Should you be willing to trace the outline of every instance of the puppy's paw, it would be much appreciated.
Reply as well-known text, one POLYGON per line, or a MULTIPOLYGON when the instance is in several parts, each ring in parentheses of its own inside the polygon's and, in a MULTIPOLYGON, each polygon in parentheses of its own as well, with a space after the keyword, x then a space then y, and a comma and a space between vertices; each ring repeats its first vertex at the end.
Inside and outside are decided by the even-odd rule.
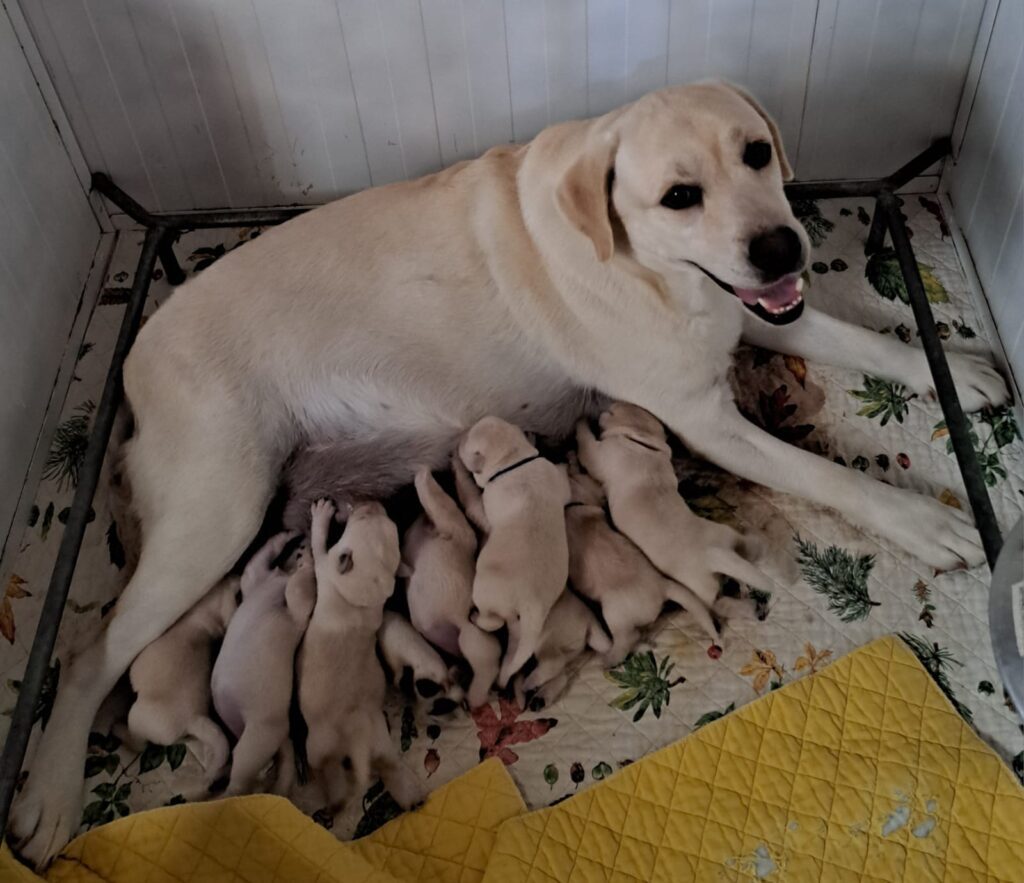
POLYGON ((311 519, 314 524, 327 524, 335 514, 337 510, 333 502, 327 499, 319 499, 311 505, 311 519))

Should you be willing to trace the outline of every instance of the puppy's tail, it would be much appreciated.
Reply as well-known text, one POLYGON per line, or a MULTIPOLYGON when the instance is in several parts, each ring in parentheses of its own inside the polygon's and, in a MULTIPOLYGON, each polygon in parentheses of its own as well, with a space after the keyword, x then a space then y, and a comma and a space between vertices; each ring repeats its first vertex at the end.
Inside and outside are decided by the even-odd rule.
POLYGON ((117 547, 121 549, 120 576, 125 585, 137 567, 142 541, 142 528, 140 520, 132 507, 131 488, 126 466, 127 444, 134 433, 134 419, 128 403, 123 401, 117 412, 106 457, 104 461, 105 483, 108 488, 109 506, 113 522, 107 539, 115 565, 119 563, 114 557, 117 547))
POLYGON ((499 673, 497 684, 502 690, 507 686, 512 676, 519 671, 534 654, 540 642, 544 625, 544 610, 536 605, 531 605, 522 611, 518 620, 508 621, 509 635, 509 645, 507 654, 499 673))
POLYGON ((709 610, 701 600, 688 588, 674 581, 666 580, 666 595, 668 599, 684 608, 693 618, 698 625, 717 643, 720 636, 709 610))

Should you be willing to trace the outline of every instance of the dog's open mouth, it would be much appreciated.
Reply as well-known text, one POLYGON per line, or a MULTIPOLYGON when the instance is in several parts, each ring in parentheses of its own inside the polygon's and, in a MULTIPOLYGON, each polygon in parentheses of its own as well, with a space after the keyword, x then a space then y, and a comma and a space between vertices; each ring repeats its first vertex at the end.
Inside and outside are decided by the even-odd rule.
POLYGON ((763 320, 776 325, 784 325, 796 320, 802 313, 804 304, 802 293, 805 283, 803 278, 796 274, 789 275, 768 286, 760 288, 740 288, 727 284, 699 265, 694 264, 722 289, 738 297, 745 306, 763 320))

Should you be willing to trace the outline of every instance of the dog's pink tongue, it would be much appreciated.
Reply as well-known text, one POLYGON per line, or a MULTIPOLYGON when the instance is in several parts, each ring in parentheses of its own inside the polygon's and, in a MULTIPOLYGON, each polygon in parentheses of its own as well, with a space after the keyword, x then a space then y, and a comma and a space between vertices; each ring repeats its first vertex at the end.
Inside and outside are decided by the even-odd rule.
POLYGON ((754 305, 760 303, 768 309, 780 309, 795 303, 801 296, 797 286, 799 276, 789 276, 765 288, 755 289, 734 288, 735 293, 745 304, 754 305))

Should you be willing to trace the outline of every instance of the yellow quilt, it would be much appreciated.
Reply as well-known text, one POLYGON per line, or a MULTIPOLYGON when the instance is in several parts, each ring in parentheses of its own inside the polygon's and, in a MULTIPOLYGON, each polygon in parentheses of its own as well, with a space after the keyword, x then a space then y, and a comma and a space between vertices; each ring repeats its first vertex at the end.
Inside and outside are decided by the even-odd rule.
MULTIPOLYGON (((422 809, 399 818, 356 843, 340 843, 281 798, 259 796, 174 807, 129 816, 75 839, 44 877, 53 883, 241 881, 248 883, 398 883, 402 881, 465 883, 656 881, 895 881, 906 883, 1024 880, 1024 792, 1011 772, 957 714, 911 652, 896 638, 883 638, 813 675, 791 684, 707 726, 553 808, 529 813, 500 761, 492 759, 433 793, 422 809)), ((0 855, 0 882, 25 883, 42 879, 20 867, 6 848, 0 855)))

